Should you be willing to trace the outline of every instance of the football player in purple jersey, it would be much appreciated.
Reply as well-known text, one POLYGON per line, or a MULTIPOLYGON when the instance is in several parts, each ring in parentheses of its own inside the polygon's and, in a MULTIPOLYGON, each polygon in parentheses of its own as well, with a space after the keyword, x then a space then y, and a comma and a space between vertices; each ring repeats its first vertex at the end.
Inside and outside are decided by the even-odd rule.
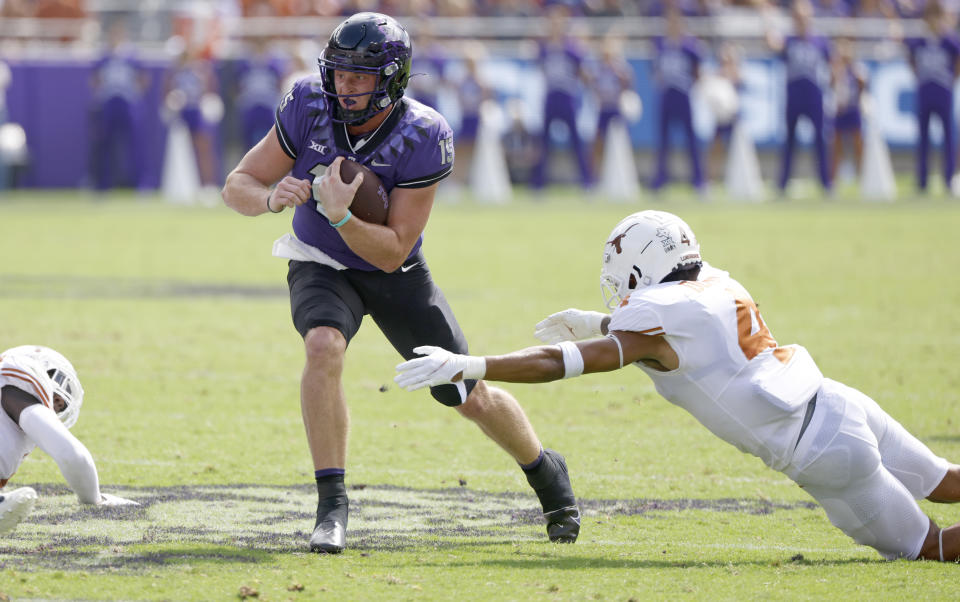
POLYGON ((909 59, 917 80, 916 105, 919 133, 916 171, 917 185, 921 190, 926 190, 927 184, 930 117, 935 114, 940 120, 943 131, 943 173, 949 190, 955 167, 955 128, 953 114, 953 89, 960 65, 960 44, 955 33, 950 30, 949 18, 939 0, 928 0, 923 10, 923 18, 928 30, 928 35, 917 38, 908 38, 906 42, 909 52, 909 59))
MULTIPOLYGON (((357 13, 336 27, 319 59, 320 73, 298 80, 278 105, 274 129, 246 154, 227 179, 222 195, 227 205, 242 214, 251 216, 293 209, 293 236, 284 236, 275 245, 274 254, 290 259, 288 277, 293 322, 304 341, 306 360, 301 382, 301 409, 314 466, 319 500, 310 550, 337 554, 345 548, 349 501, 344 483, 349 419, 342 380, 346 348, 368 313, 403 358, 412 358, 417 345, 435 345, 467 352, 467 342, 444 296, 434 282, 421 249, 423 231, 429 217, 438 183, 453 172, 454 148, 451 129, 439 112, 403 95, 410 73, 412 47, 408 33, 391 17, 376 13, 357 13), (389 211, 385 225, 367 223, 351 216, 350 205, 363 176, 345 185, 338 170, 345 157, 373 169, 389 194, 389 211)), ((443 405, 457 408, 520 464, 541 502, 551 541, 574 542, 578 534, 580 517, 562 455, 543 448, 519 404, 506 390, 487 386, 481 379, 432 388, 431 395, 443 405)))
POLYGON ((797 124, 800 117, 804 116, 810 121, 814 129, 814 142, 819 178, 825 191, 831 191, 829 164, 824 127, 824 83, 829 73, 830 47, 827 39, 813 33, 811 25, 813 10, 810 0, 794 0, 792 7, 794 30, 792 35, 784 37, 774 27, 768 27, 766 36, 768 44, 773 51, 779 54, 786 67, 786 138, 783 148, 780 177, 778 184, 781 191, 785 190, 790 176, 797 124))

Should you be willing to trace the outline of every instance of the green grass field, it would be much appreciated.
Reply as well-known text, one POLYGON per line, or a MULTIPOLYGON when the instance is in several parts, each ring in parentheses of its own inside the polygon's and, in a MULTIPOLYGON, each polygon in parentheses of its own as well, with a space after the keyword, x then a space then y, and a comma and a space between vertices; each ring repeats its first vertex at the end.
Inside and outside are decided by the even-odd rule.
MULTIPOLYGON (((315 600, 854 599, 955 599, 956 566, 883 560, 835 530, 807 495, 785 477, 716 439, 684 412, 659 399, 645 375, 634 369, 542 385, 511 386, 545 444, 565 453, 585 515, 578 544, 560 547, 547 542, 535 497, 510 459, 469 423, 422 392, 403 392, 392 383, 397 355, 369 320, 350 346, 345 381, 352 421, 348 475, 352 503, 347 552, 335 558, 306 553, 316 496, 297 398, 303 347, 290 321, 283 261, 270 256, 271 241, 289 230, 289 214, 246 219, 225 208, 190 208, 119 195, 100 200, 68 192, 0 195, 0 349, 32 342, 53 346, 73 360, 86 389, 84 409, 74 430, 96 458, 103 490, 140 500, 140 508, 100 509, 80 507, 51 459, 37 449, 7 486, 34 485, 42 496, 29 520, 0 542, 0 598, 148 600, 315 600)), ((694 228, 709 262, 729 270, 752 292, 778 342, 805 344, 827 375, 864 390, 941 456, 960 460, 960 280, 956 273, 960 204, 943 198, 902 200, 892 205, 810 199, 743 205, 727 201, 697 203, 681 195, 618 205, 558 191, 550 201, 523 198, 506 207, 438 203, 423 245, 431 268, 454 308, 475 353, 498 353, 533 344, 533 324, 564 307, 602 309, 598 280, 602 242, 621 216, 647 207, 676 211, 694 228)), ((921 503, 941 525, 960 521, 960 507, 921 503)))

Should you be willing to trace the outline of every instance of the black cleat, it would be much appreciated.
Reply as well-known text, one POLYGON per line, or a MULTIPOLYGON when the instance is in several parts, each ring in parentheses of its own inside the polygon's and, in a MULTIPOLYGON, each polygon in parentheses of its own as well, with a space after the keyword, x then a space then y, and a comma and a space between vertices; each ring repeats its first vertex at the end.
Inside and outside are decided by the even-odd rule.
POLYGON ((579 508, 576 506, 570 506, 550 512, 543 513, 547 523, 547 530, 550 541, 558 543, 575 543, 579 533, 581 520, 579 508))
POLYGON ((550 541, 560 543, 575 543, 580 529, 580 514, 571 485, 564 457, 556 451, 545 449, 543 462, 533 471, 527 473, 527 479, 537 494, 542 506, 550 541))
POLYGON ((318 505, 315 527, 310 539, 310 551, 318 553, 339 554, 345 549, 345 539, 348 516, 348 504, 346 498, 341 499, 343 500, 333 505, 323 502, 318 505))

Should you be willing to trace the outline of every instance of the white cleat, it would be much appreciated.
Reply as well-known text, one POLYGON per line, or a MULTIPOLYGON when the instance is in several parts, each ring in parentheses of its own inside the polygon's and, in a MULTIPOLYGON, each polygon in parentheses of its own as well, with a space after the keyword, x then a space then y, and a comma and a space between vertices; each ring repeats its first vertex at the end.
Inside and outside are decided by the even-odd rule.
POLYGON ((36 491, 29 487, 23 487, 7 493, 0 493, 0 535, 6 534, 12 531, 31 511, 38 497, 36 491))

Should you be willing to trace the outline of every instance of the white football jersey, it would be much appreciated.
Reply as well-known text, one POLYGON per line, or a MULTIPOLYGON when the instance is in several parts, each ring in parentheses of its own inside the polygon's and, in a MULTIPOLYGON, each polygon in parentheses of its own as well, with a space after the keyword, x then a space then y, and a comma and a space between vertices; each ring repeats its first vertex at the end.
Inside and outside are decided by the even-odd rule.
POLYGON ((801 345, 778 346, 748 292, 726 272, 711 267, 705 263, 697 281, 664 283, 648 287, 629 296, 613 312, 608 331, 632 331, 654 336, 664 336, 679 358, 679 368, 665 373, 638 362, 634 364, 648 373, 662 397, 686 410, 716 435, 745 452, 758 456, 770 467, 780 471, 789 463, 796 445, 807 402, 821 386, 823 376, 808 352, 801 345))
MULTIPOLYGON (((0 388, 7 386, 14 386, 32 395, 53 411, 53 391, 52 384, 37 360, 21 354, 5 352, 0 357, 0 388)), ((36 445, 6 412, 0 409, 0 487, 4 486, 16 471, 25 457, 36 445)))

